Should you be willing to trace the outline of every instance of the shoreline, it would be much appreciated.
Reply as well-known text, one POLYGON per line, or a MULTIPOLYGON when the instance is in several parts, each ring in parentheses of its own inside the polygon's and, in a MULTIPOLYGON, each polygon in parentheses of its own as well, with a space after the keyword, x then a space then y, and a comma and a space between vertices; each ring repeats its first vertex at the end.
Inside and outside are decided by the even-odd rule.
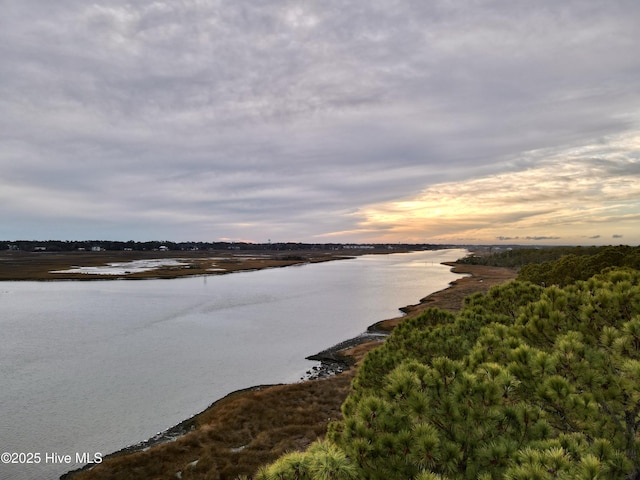
MULTIPOLYGON (((404 315, 375 323, 368 327, 367 331, 357 336, 339 343, 306 359, 320 362, 318 366, 314 367, 298 382, 290 384, 260 385, 234 391, 215 401, 201 412, 143 442, 128 446, 104 456, 102 465, 89 464, 61 475, 60 480, 106 478, 92 473, 109 469, 105 464, 144 461, 149 461, 148 456, 163 454, 160 450, 173 444, 188 443, 188 437, 192 434, 217 427, 222 430, 232 430, 232 420, 224 417, 231 415, 244 415, 242 422, 260 423, 260 419, 251 417, 257 415, 241 407, 260 398, 265 403, 282 401, 318 386, 317 390, 337 390, 339 395, 334 394, 333 403, 330 409, 333 415, 340 415, 340 407, 346 396, 357 367, 366 353, 380 344, 399 322, 432 307, 444 308, 455 312, 462 308, 464 298, 469 294, 488 291, 492 286, 514 279, 517 275, 515 270, 499 267, 490 267, 444 262, 454 273, 466 275, 451 282, 448 287, 430 294, 423 298, 416 304, 400 308, 404 315), (235 412, 224 414, 228 410, 235 412)), ((248 448, 249 444, 237 445, 237 441, 219 447, 237 461, 248 448)), ((294 447, 303 448, 315 439, 306 436, 302 442, 294 443, 294 447)), ((321 424, 324 432, 331 417, 323 417, 321 424)), ((275 445, 269 452, 276 458, 280 453, 275 445)), ((294 399, 288 399, 291 407, 301 408, 294 399)), ((280 423, 289 421, 286 411, 280 423)), ((271 428, 283 428, 281 424, 271 428)))

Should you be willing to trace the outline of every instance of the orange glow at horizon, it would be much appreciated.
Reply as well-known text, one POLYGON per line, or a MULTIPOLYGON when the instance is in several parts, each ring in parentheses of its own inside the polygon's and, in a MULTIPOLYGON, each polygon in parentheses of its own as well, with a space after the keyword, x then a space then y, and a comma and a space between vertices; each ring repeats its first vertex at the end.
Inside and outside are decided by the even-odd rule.
MULTIPOLYGON (((432 185, 415 196, 401 200, 369 205, 357 212, 359 231, 382 242, 396 241, 433 242, 494 242, 498 239, 547 240, 556 243, 589 243, 594 241, 612 243, 640 243, 640 183, 632 172, 640 172, 639 159, 618 154, 604 158, 582 160, 586 153, 593 153, 594 146, 562 154, 562 158, 552 158, 538 162, 536 166, 523 171, 498 174, 477 179, 432 185)), ((630 140, 625 138, 628 148, 630 140)))

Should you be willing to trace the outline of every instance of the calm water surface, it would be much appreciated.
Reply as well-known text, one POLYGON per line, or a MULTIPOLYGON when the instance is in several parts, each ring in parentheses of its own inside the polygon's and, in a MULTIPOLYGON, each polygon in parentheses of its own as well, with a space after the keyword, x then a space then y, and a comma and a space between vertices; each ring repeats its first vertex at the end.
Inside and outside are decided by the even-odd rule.
POLYGON ((52 479, 79 465, 75 461, 76 453, 108 453, 144 440, 184 420, 230 392, 253 385, 296 381, 315 364, 304 358, 363 332, 371 323, 399 315, 398 308, 415 302, 459 277, 439 262, 456 260, 467 253, 463 250, 444 250, 405 254, 373 255, 334 262, 216 276, 141 281, 43 282, 0 282, 0 452, 39 452, 42 460, 36 465, 0 465, 0 478, 10 480, 52 479), (70 465, 56 457, 47 463, 53 453, 73 456, 70 465))

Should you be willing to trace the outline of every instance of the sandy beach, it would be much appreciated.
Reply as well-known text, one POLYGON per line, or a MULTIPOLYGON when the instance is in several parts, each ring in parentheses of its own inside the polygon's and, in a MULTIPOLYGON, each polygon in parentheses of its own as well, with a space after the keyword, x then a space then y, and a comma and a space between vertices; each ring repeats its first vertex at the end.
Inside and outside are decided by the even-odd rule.
POLYGON ((348 340, 326 351, 308 358, 322 361, 320 369, 308 373, 309 380, 293 384, 257 386, 235 392, 215 402, 206 410, 147 442, 127 448, 108 456, 103 463, 92 468, 68 474, 62 478, 75 480, 106 479, 149 478, 176 478, 176 474, 188 474, 196 478, 213 468, 219 475, 215 478, 232 480, 241 475, 251 475, 259 466, 274 460, 285 452, 303 449, 326 432, 329 421, 341 419, 340 407, 347 395, 358 365, 366 353, 380 344, 383 338, 381 334, 387 333, 402 320, 418 314, 426 308, 437 307, 454 311, 460 310, 467 295, 477 292, 486 292, 493 286, 514 279, 517 274, 513 269, 448 263, 453 272, 466 275, 452 283, 449 287, 425 297, 417 304, 401 308, 405 315, 371 325, 369 334, 348 340))

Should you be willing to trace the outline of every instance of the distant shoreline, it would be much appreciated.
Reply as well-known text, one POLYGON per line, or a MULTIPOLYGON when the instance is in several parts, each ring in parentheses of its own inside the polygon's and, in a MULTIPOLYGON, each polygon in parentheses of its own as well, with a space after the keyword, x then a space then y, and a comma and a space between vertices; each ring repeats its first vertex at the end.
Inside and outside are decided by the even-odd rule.
POLYGON ((80 281, 113 280, 171 279, 189 276, 217 275, 243 271, 249 271, 347 259, 370 254, 381 254, 404 253, 423 250, 404 248, 391 249, 387 248, 361 249, 353 248, 346 250, 293 250, 289 251, 275 250, 244 250, 239 252, 226 250, 194 251, 110 251, 92 252, 84 251, 62 252, 42 252, 0 251, 0 281, 52 281, 69 280, 80 281), (137 271, 132 267, 128 272, 127 265, 158 262, 163 260, 168 263, 143 271, 137 271), (118 264, 120 273, 113 273, 113 266, 102 274, 99 270, 112 264, 118 264), (94 273, 81 273, 77 271, 66 271, 79 267, 92 268, 94 273), (172 260, 180 262, 167 262, 172 260))
POLYGON ((52 281, 69 280, 80 281, 113 280, 171 279, 189 276, 218 275, 241 271, 248 271, 352 258, 363 253, 355 251, 348 254, 329 251, 305 252, 247 252, 237 253, 226 251, 186 252, 141 251, 103 252, 12 252, 0 252, 0 281, 52 281), (173 262, 143 271, 127 270, 127 264, 162 261, 179 260, 179 264, 173 262), (123 272, 118 274, 108 273, 99 273, 102 268, 108 269, 111 264, 118 264, 123 272), (95 273, 80 273, 72 271, 65 271, 78 267, 92 268, 95 273))
MULTIPOLYGON (((454 281, 447 287, 431 294, 420 300, 418 304, 401 308, 405 315, 373 324, 369 328, 367 333, 344 341, 324 351, 306 358, 321 361, 321 366, 314 372, 308 372, 309 377, 304 381, 292 384, 261 385, 235 391, 214 402, 203 411, 158 435, 146 441, 123 448, 104 457, 105 463, 97 466, 96 470, 104 470, 114 460, 119 464, 144 453, 148 457, 161 449, 170 442, 177 443, 187 438, 191 432, 195 432, 202 427, 214 422, 221 430, 230 429, 225 423, 229 414, 220 412, 239 407, 244 403, 259 398, 271 401, 276 398, 280 401, 295 396, 293 392, 313 384, 328 388, 340 383, 343 397, 333 398, 334 410, 338 411, 348 391, 350 382, 354 375, 358 365, 368 351, 379 345, 381 340, 402 320, 418 314, 426 308, 437 307, 458 312, 462 307, 464 298, 472 293, 488 291, 491 287, 513 279, 517 276, 515 270, 507 268, 460 264, 455 262, 443 262, 452 267, 451 271, 465 276, 454 281)), ((94 466, 87 465, 79 469, 68 472, 60 477, 63 480, 95 478, 90 471, 94 466)), ((244 422, 256 422, 260 419, 247 418, 244 422)), ((288 416, 285 410, 282 422, 287 422, 288 416)), ((228 449, 233 452, 233 441, 228 449)), ((293 403, 292 408, 301 408, 293 403)))

